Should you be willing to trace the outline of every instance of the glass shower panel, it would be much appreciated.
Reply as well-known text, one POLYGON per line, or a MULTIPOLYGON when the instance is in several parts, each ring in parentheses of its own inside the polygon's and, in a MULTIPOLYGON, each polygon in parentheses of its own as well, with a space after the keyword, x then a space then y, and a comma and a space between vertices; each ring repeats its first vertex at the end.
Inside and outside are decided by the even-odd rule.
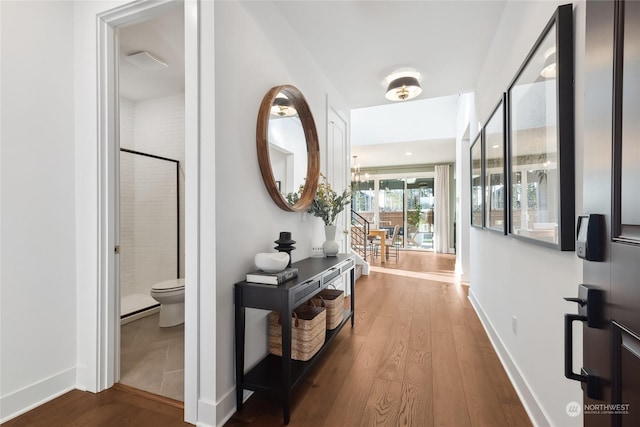
POLYGON ((124 151, 120 152, 120 268, 121 318, 158 304, 150 295, 151 287, 156 283, 178 277, 178 189, 176 162, 124 151))

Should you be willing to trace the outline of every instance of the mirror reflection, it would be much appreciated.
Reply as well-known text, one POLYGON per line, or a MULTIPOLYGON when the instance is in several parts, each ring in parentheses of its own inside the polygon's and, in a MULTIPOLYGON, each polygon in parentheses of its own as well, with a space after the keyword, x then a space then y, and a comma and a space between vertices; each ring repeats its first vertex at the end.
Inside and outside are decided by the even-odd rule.
POLYGON ((285 198, 288 193, 295 193, 304 185, 307 172, 307 146, 303 126, 298 113, 286 95, 281 92, 275 98, 270 111, 268 130, 268 140, 270 165, 278 190, 285 198))
POLYGON ((511 89, 511 162, 512 166, 511 191, 512 233, 552 243, 558 243, 559 200, 558 152, 557 133, 557 87, 555 57, 556 30, 553 26, 511 89))
POLYGON ((256 132, 256 145, 260 172, 265 186, 271 198, 278 207, 288 212, 304 212, 311 205, 316 192, 320 170, 320 153, 315 122, 308 104, 302 93, 293 85, 281 85, 271 88, 265 95, 259 108, 256 132))
POLYGON ((484 129, 485 133, 485 141, 484 145, 485 159, 485 217, 486 227, 500 231, 504 231, 505 223, 505 204, 506 198, 504 168, 505 164, 504 153, 504 123, 503 104, 500 102, 484 129))
POLYGON ((470 153, 471 159, 471 207, 472 209, 471 226, 483 227, 483 218, 482 169, 482 144, 481 135, 480 133, 472 144, 470 153))

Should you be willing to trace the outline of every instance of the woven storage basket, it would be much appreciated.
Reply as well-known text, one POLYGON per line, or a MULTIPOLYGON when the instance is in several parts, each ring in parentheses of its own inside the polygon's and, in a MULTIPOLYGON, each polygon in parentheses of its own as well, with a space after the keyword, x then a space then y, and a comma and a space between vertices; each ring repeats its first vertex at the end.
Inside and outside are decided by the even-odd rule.
MULTIPOLYGON (((291 358, 295 360, 306 361, 315 355, 324 343, 326 335, 326 309, 322 307, 304 306, 300 306, 294 310, 294 314, 292 318, 292 327, 291 358)), ((269 349, 271 353, 280 356, 282 355, 282 343, 280 315, 276 312, 269 313, 269 349)))
POLYGON ((336 289, 324 289, 311 300, 311 303, 321 307, 325 307, 327 311, 326 316, 326 328, 329 330, 333 330, 342 322, 344 314, 344 292, 336 289))

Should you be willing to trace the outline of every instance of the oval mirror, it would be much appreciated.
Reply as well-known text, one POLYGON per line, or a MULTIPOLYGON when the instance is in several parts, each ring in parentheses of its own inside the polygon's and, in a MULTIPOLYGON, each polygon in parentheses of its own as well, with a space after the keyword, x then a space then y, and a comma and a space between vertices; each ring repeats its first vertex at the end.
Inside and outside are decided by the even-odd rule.
POLYGON ((264 184, 275 203, 284 210, 296 212, 305 211, 313 200, 317 187, 320 167, 319 146, 315 123, 309 107, 303 95, 296 87, 289 85, 282 85, 273 88, 267 92, 261 104, 258 116, 256 140, 259 165, 264 184))

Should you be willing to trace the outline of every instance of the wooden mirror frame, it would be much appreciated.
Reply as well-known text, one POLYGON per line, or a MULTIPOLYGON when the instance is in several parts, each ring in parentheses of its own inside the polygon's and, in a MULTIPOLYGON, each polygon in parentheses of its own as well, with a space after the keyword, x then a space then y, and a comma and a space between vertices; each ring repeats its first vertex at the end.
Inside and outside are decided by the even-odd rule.
POLYGON ((257 123, 256 139, 258 160, 262 177, 266 188, 276 205, 285 211, 296 212, 304 212, 312 204, 317 188, 320 170, 320 162, 319 145, 315 122, 310 109, 302 93, 295 87, 291 85, 282 85, 271 88, 265 95, 260 106, 257 123), (270 160, 268 134, 271 106, 279 93, 283 93, 289 99, 296 110, 301 121, 305 137, 307 149, 307 172, 303 192, 299 199, 294 205, 290 205, 278 189, 273 173, 270 160))

